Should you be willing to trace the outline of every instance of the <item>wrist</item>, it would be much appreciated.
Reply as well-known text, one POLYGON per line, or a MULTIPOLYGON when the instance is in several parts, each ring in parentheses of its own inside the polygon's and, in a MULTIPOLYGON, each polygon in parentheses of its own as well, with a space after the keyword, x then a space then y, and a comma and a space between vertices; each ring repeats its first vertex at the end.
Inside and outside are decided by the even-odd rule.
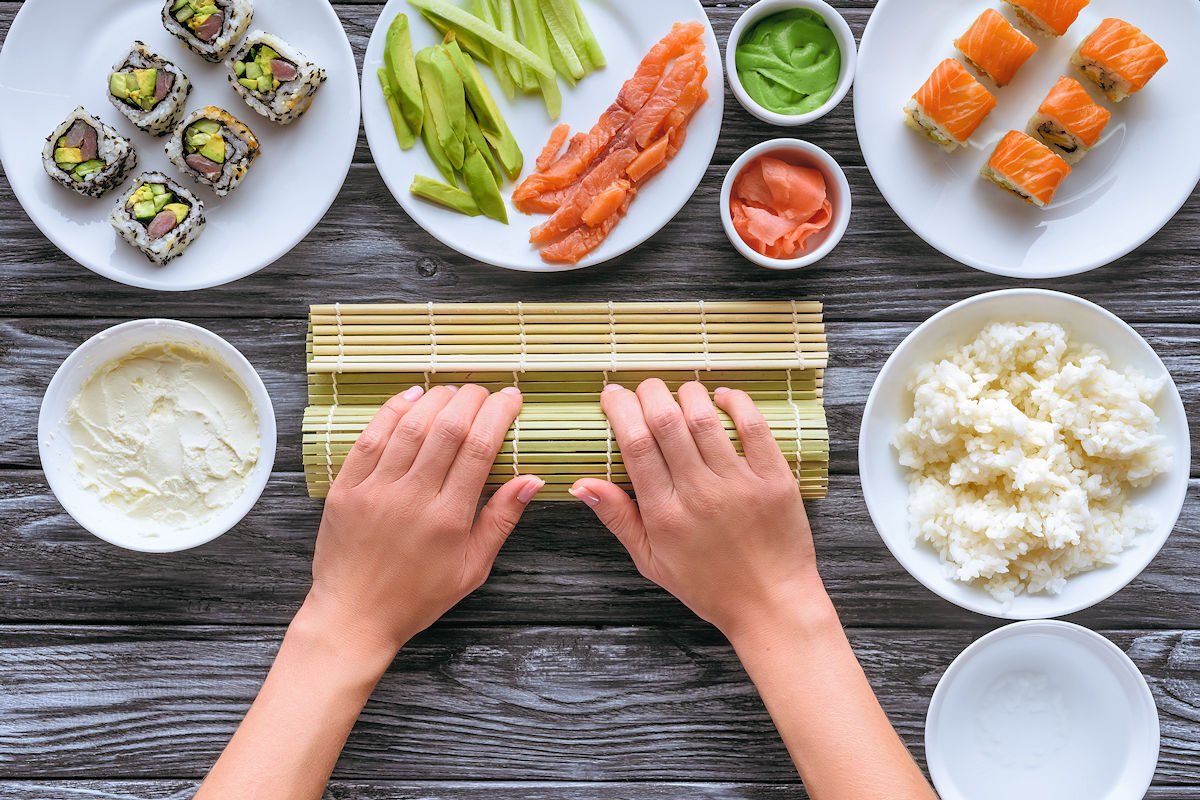
POLYGON ((770 649, 783 642, 815 641, 832 634, 840 637, 844 635, 838 615, 819 577, 815 572, 779 588, 754 607, 748 609, 723 631, 737 652, 770 649))
POLYGON ((286 638, 294 641, 314 656, 332 658, 340 667, 344 666, 349 680, 373 684, 384 674, 408 636, 398 641, 374 632, 361 622, 340 611, 330 602, 310 592, 288 628, 286 638))

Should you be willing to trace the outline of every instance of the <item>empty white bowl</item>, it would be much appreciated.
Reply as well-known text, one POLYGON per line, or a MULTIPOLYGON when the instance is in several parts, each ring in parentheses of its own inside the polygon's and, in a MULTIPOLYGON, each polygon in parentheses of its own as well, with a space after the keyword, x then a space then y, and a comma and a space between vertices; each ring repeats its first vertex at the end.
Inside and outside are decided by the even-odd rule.
POLYGON ((942 677, 929 704, 925 735, 926 755, 932 779, 943 800, 1009 800, 1013 798, 1087 798, 1091 800, 1140 800, 1151 784, 1157 763, 1160 739, 1158 712, 1151 691, 1136 665, 1113 643, 1086 628, 1059 621, 1034 621, 1008 625, 977 640, 957 657, 942 677))
POLYGON ((726 46, 726 72, 732 92, 742 106, 750 113, 764 122, 783 127, 800 126, 824 117, 843 100, 853 84, 857 59, 857 45, 852 31, 840 13, 823 0, 760 0, 744 12, 734 25, 726 46), (838 81, 834 92, 822 106, 806 114, 796 115, 779 114, 762 106, 749 95, 742 84, 737 71, 735 55, 737 46, 745 32, 759 21, 773 14, 797 8, 815 11, 823 18, 837 40, 841 54, 841 62, 838 81))
POLYGON ((48 483, 62 506, 79 525, 106 542, 134 551, 162 553, 186 550, 210 542, 236 525, 255 505, 269 478, 275 459, 276 423, 271 400, 259 375, 239 351, 219 336, 203 328, 175 320, 145 319, 114 326, 85 341, 58 368, 43 398, 38 423, 39 454, 48 483), (155 536, 117 509, 101 502, 98 495, 82 486, 77 474, 67 416, 69 405, 96 370, 141 346, 168 343, 190 345, 216 355, 243 385, 258 417, 260 443, 258 459, 239 498, 196 527, 155 536))
POLYGON ((724 180, 721 193, 721 217, 723 226, 730 241, 745 258, 762 267, 777 270, 790 270, 809 266, 821 260, 833 250, 842 239, 849 225, 852 207, 851 190, 844 172, 838 163, 823 149, 804 140, 781 138, 764 142, 749 149, 733 163, 724 180), (775 259, 759 253, 744 241, 734 226, 730 206, 734 182, 743 169, 756 157, 769 155, 792 164, 817 168, 824 176, 832 209, 832 220, 826 229, 815 234, 807 242, 807 251, 794 259, 775 259))
POLYGON ((1177 388, 1157 354, 1138 333, 1106 309, 1071 295, 1041 289, 1013 289, 978 295, 943 310, 918 327, 893 353, 878 376, 865 406, 859 441, 860 478, 867 507, 885 545, 912 576, 941 597, 970 611, 1005 619, 1042 619, 1072 614, 1103 601, 1127 585, 1142 572, 1166 542, 1182 510, 1190 471, 1190 441, 1187 417, 1177 388), (1146 488, 1131 494, 1131 501, 1151 510, 1157 517, 1157 528, 1135 538, 1116 564, 1071 576, 1060 594, 1020 595, 1006 606, 979 587, 957 581, 948 575, 938 555, 930 546, 916 542, 909 526, 909 470, 901 466, 891 440, 912 414, 912 394, 907 386, 919 367, 974 339, 988 323, 1034 321, 1062 324, 1074 340, 1090 343, 1107 352, 1115 368, 1133 368, 1152 378, 1166 379, 1154 408, 1161 421, 1158 428, 1172 451, 1172 469, 1146 488))

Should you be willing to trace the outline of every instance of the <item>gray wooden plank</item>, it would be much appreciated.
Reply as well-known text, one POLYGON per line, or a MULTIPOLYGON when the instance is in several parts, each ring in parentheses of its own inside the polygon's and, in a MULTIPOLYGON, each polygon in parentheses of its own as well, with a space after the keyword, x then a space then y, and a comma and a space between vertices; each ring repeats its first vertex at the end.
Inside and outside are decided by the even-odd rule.
MULTIPOLYGON (((39 466, 36 443, 36 426, 42 396, 56 369, 76 346, 121 319, 0 318, 0 394, 4 395, 8 425, 0 430, 0 467, 31 468, 39 466)), ((857 435, 866 398, 885 360, 917 323, 863 323, 838 320, 836 309, 830 307, 828 330, 831 363, 826 375, 826 403, 831 434, 831 471, 850 475, 857 472, 857 435)), ((282 471, 301 471, 300 426, 305 405, 304 348, 304 320, 206 319, 185 314, 184 318, 205 325, 240 349, 261 374, 272 397, 279 429, 276 468, 282 471)), ((1163 358, 1178 384, 1193 430, 1200 430, 1200 326, 1147 324, 1137 326, 1163 358)), ((1193 475, 1200 476, 1200 439, 1190 442, 1193 475)))
MULTIPOLYGON (((163 557, 126 552, 96 540, 71 522, 45 487, 40 473, 0 471, 0 514, 10 533, 0 538, 0 573, 8 590, 0 592, 0 622, 35 622, 284 624, 290 619, 309 586, 312 545, 321 505, 302 499, 302 475, 275 474, 258 506, 238 528, 213 543, 188 553, 163 557)), ((701 626, 686 609, 636 573, 624 551, 587 510, 576 504, 535 503, 501 554, 490 582, 450 614, 449 624, 540 624, 701 626)), ((828 499, 809 506, 823 576, 846 625, 903 628, 940 626, 978 629, 993 623, 937 598, 907 574, 881 542, 869 518, 854 476, 835 476, 828 499)), ((1200 616, 1200 584, 1195 579, 1195 554, 1200 547, 1200 481, 1193 480, 1182 519, 1164 549, 1144 573, 1125 590, 1072 620, 1092 627, 1191 628, 1200 616)))
MULTIPOLYGON (((624 628, 488 628, 438 629, 421 636, 402 653, 376 691, 349 740, 336 774, 339 780, 737 781, 790 782, 796 775, 760 701, 728 645, 716 633, 702 629, 624 628)), ((156 628, 24 626, 0 628, 0 679, 5 687, 0 732, 0 778, 200 777, 210 766, 253 697, 277 646, 278 629, 156 628)), ((1200 786, 1200 632, 1105 631, 1146 674, 1160 710, 1162 745, 1157 778, 1165 784, 1200 786)), ((922 761, 924 719, 930 694, 945 667, 975 636, 968 631, 851 631, 858 656, 902 737, 922 761)))

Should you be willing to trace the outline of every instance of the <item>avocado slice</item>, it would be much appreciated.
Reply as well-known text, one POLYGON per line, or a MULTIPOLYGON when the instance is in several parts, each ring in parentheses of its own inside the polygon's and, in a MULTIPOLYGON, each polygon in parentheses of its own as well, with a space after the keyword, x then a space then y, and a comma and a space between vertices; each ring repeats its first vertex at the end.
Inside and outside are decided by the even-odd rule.
POLYGON ((81 148, 71 148, 61 147, 55 149, 54 156, 55 163, 61 166, 66 165, 73 166, 83 162, 81 152, 81 148))
POLYGON ((463 170, 465 181, 470 192, 483 214, 508 225, 507 210, 497 182, 481 152, 473 145, 468 145, 463 170))
POLYGON ((439 78, 443 83, 442 87, 445 97, 445 104, 454 138, 465 145, 466 137, 466 125, 467 103, 464 84, 455 67, 449 53, 443 45, 434 48, 432 56, 439 78))
POLYGON ((214 134, 219 132, 221 128, 221 124, 217 121, 205 118, 198 120, 190 126, 191 130, 207 134, 214 134))
POLYGON ((475 62, 463 52, 459 66, 463 68, 469 77, 464 79, 464 86, 474 85, 475 89, 471 102, 484 135, 495 151, 500 164, 509 178, 516 181, 523 168, 523 157, 519 145, 504 119, 475 62))
POLYGON ((149 201, 152 205, 155 194, 151 184, 143 184, 131 195, 127 202, 127 206, 133 207, 140 203, 149 201))
POLYGON ((484 158, 497 184, 503 183, 504 178, 502 170, 492 153, 491 149, 479 126, 478 122, 474 114, 468 109, 467 116, 467 134, 468 142, 476 148, 484 158))
POLYGON ((223 136, 219 133, 214 133, 210 137, 199 150, 199 154, 218 164, 223 164, 226 159, 226 144, 223 136))
POLYGON ((154 68, 133 70, 133 75, 137 85, 137 93, 136 100, 143 108, 147 108, 154 103, 154 99, 157 80, 158 70, 154 68))
POLYGON ((449 159, 438 138, 433 115, 427 115, 420 135, 427 152, 439 171, 448 182, 453 185, 457 184, 455 170, 449 159))
POLYGON ((181 203, 168 203, 160 210, 170 210, 175 213, 177 219, 177 223, 182 223, 187 216, 190 210, 189 206, 181 203))
POLYGON ((110 93, 115 97, 123 100, 129 98, 129 91, 126 80, 126 73, 120 72, 110 74, 110 93))
POLYGON ((432 127, 441 150, 454 169, 462 169, 465 153, 465 98, 461 81, 457 81, 457 99, 455 95, 455 82, 443 71, 448 61, 436 58, 436 48, 426 48, 417 53, 415 57, 426 109, 425 127, 432 127), (463 133, 462 138, 455 135, 455 124, 452 118, 454 114, 458 114, 463 133))
POLYGON ((420 133, 424 122, 425 111, 423 97, 412 44, 408 17, 404 14, 398 14, 389 28, 386 39, 385 54, 385 66, 390 75, 390 81, 395 98, 409 127, 414 134, 420 133))
POLYGON ((404 116, 397 98, 397 94, 391 74, 386 68, 379 68, 376 73, 381 86, 398 141, 402 150, 409 150, 415 145, 416 137, 408 122, 404 116))
POLYGON ((469 216, 476 217, 482 213, 471 194, 457 188, 423 176, 416 175, 410 188, 411 194, 469 216))

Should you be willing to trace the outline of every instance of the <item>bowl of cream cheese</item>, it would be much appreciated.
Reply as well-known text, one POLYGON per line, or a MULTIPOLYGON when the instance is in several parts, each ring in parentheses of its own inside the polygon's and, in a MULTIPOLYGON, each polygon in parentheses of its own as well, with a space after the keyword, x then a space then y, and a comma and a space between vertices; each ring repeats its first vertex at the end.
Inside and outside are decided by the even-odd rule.
POLYGON ((39 452, 48 483, 65 510, 87 531, 117 546, 143 552, 177 552, 207 543, 231 529, 250 511, 262 493, 275 461, 276 425, 272 404, 261 378, 241 353, 218 335, 197 326, 164 318, 128 322, 103 331, 82 344, 60 366, 46 391, 39 416, 39 452))

